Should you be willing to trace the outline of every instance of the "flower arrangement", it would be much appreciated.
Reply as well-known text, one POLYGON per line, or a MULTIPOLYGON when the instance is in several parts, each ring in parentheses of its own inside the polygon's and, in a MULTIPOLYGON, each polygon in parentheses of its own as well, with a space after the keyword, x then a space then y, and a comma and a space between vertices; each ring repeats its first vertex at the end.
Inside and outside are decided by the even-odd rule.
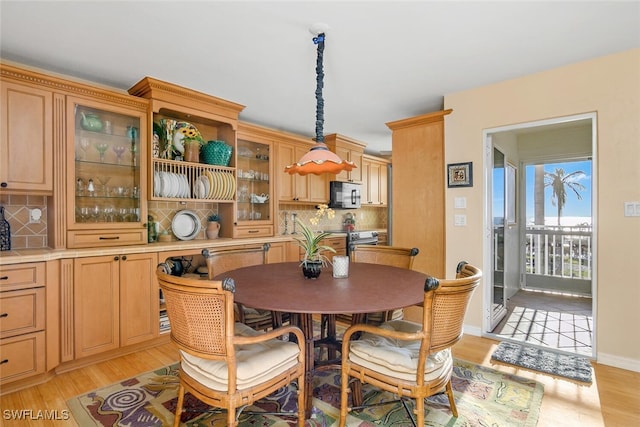
POLYGON ((208 216, 207 219, 210 222, 219 222, 220 218, 218 214, 212 214, 208 216))
MULTIPOLYGON (((331 235, 331 233, 323 232, 315 232, 310 227, 303 223, 300 219, 296 218, 296 223, 300 226, 302 237, 296 237, 297 244, 304 250, 302 266, 312 263, 320 263, 323 267, 329 262, 327 257, 323 253, 324 251, 337 252, 332 247, 320 244, 323 239, 331 235)), ((322 218, 325 214, 329 220, 335 216, 335 212, 325 204, 317 205, 318 210, 315 215, 309 221, 312 225, 317 226, 322 218)))

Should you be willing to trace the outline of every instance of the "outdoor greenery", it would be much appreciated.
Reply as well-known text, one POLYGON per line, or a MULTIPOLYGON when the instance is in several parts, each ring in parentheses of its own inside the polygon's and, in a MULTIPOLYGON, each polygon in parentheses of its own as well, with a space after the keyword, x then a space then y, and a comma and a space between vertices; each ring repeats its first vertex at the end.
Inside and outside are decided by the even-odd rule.
POLYGON ((561 218, 563 209, 566 203, 567 195, 567 189, 572 190, 576 195, 578 200, 582 200, 582 196, 579 191, 585 190, 585 186, 578 182, 577 181, 586 175, 583 171, 576 171, 565 175, 565 172, 563 168, 556 168, 555 172, 545 172, 545 187, 551 187, 552 191, 552 205, 557 207, 557 213, 558 225, 561 225, 561 218))

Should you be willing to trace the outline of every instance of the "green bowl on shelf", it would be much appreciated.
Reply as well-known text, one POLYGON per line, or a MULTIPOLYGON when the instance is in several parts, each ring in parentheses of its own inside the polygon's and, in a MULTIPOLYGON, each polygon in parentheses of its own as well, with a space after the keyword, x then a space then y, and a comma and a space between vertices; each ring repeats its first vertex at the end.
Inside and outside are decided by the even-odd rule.
POLYGON ((203 163, 214 165, 227 166, 229 165, 232 152, 232 147, 227 144, 223 141, 215 140, 211 140, 202 146, 200 151, 202 164, 203 163))

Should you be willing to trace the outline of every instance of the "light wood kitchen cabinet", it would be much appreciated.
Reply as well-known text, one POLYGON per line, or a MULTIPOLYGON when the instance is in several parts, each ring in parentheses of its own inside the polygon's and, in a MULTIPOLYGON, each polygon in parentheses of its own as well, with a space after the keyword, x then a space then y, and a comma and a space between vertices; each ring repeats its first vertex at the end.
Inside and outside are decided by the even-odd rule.
POLYGON ((179 123, 195 127, 205 141, 221 141, 232 148, 232 154, 227 165, 217 165, 204 163, 204 157, 196 161, 185 161, 183 156, 164 155, 175 150, 167 150, 168 136, 164 136, 158 151, 150 150, 149 161, 151 166, 148 171, 149 200, 180 201, 188 200, 211 204, 211 210, 217 210, 220 218, 220 237, 234 237, 236 213, 236 152, 236 133, 238 126, 238 115, 244 109, 242 105, 183 87, 149 77, 145 77, 128 90, 129 94, 148 99, 150 104, 147 130, 149 135, 153 135, 153 126, 164 129, 166 134, 175 133, 175 126, 169 125, 179 123), (176 191, 176 185, 164 185, 169 180, 179 180, 186 181, 186 185, 176 191), (206 187, 210 191, 203 191, 197 182, 208 179, 206 187), (171 130, 166 131, 167 125, 171 130))
POLYGON ((67 247, 72 248, 130 245, 147 243, 146 172, 146 155, 147 127, 146 122, 147 118, 146 101, 137 99, 138 109, 91 99, 68 96, 67 104, 67 247))
POLYGON ((310 143, 294 143, 278 141, 276 145, 276 155, 277 159, 276 163, 277 185, 278 200, 281 202, 327 203, 329 199, 329 194, 327 174, 318 175, 310 174, 304 176, 296 174, 290 175, 284 172, 285 167, 299 160, 302 156, 306 154, 312 146, 310 143))
POLYGON ((328 259, 331 262, 334 256, 341 255, 346 255, 347 247, 346 236, 329 236, 322 240, 322 244, 333 248, 337 252, 333 253, 329 251, 324 252, 324 254, 328 259))
POLYGON ((22 193, 52 195, 53 189, 53 92, 46 89, 15 83, 3 78, 1 82, 0 129, 0 194, 22 193))
POLYGON ((153 339, 158 335, 159 289, 155 274, 157 263, 157 253, 150 254, 131 254, 115 256, 104 256, 79 258, 74 261, 74 295, 73 299, 74 313, 74 355, 77 359, 153 339))
POLYGON ((236 238, 274 235, 274 216, 276 199, 274 192, 273 144, 272 131, 258 126, 245 123, 239 123, 237 135, 236 166, 237 183, 236 208, 233 237, 236 238))
POLYGON ((417 247, 420 251, 413 264, 413 269, 426 273, 435 277, 445 277, 445 175, 444 142, 444 117, 452 111, 446 110, 387 123, 392 132, 393 170, 392 191, 393 189, 392 245, 403 247, 417 247))
POLYGON ((347 182, 361 183, 363 179, 362 174, 362 166, 365 144, 361 142, 339 134, 333 134, 325 135, 325 142, 327 146, 343 160, 348 160, 356 164, 357 167, 350 171, 343 171, 336 175, 333 180, 347 182))
POLYGON ((363 175, 361 196, 362 194, 362 204, 369 206, 388 206, 388 164, 391 162, 364 154, 362 162, 362 173, 363 175))
MULTIPOLYGON (((323 239, 320 244, 326 246, 332 247, 337 252, 324 251, 322 254, 331 262, 336 255, 346 255, 347 250, 346 235, 332 235, 323 239)), ((290 248, 289 261, 302 261, 304 257, 304 250, 294 241, 290 243, 290 248), (297 258, 293 258, 297 256, 297 258)))
POLYGON ((45 262, 4 266, 0 269, 0 385, 31 377, 46 372, 46 315, 45 262))

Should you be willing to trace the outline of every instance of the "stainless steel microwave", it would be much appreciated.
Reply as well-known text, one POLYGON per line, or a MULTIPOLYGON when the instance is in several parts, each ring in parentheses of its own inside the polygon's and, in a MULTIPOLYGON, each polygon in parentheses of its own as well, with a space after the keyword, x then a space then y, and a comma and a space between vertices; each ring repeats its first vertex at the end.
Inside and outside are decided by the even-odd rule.
POLYGON ((360 191, 361 185, 359 184, 335 181, 330 181, 330 196, 329 207, 341 209, 356 209, 361 207, 361 195, 360 191))

